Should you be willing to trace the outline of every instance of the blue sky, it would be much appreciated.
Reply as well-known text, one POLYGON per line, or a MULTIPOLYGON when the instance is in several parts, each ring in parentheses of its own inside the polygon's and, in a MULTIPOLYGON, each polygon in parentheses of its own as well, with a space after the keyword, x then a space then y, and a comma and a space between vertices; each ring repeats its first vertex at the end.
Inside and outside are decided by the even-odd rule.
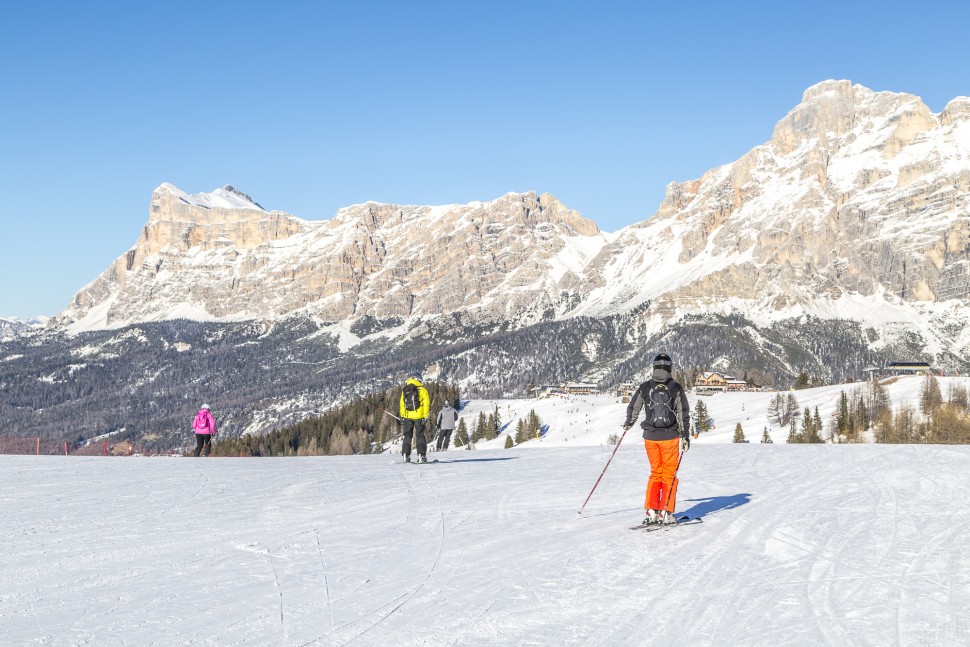
POLYGON ((493 199, 509 191, 548 191, 610 232, 654 214, 668 182, 693 179, 768 140, 775 123, 800 101, 804 89, 825 79, 847 79, 873 89, 917 94, 937 113, 955 96, 970 95, 968 10, 963 3, 860 2, 748 3, 561 2, 186 2, 148 3, 3 2, 0 14, 0 316, 54 315, 81 288, 133 245, 146 221, 151 190, 165 181, 193 194, 231 183, 265 206, 312 220, 330 218, 339 207, 370 200, 407 204, 439 204, 493 199))

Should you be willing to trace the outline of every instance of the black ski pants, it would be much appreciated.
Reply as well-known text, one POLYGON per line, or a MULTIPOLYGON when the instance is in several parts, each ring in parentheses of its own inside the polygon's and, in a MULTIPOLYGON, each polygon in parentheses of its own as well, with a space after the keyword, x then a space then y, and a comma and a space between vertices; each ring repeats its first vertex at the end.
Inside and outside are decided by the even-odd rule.
POLYGON ((415 436, 417 453, 422 456, 426 455, 427 447, 427 443, 424 432, 424 420, 403 419, 403 452, 406 457, 411 455, 411 446, 412 434, 415 436))
POLYGON ((437 442, 437 451, 447 450, 449 446, 450 440, 451 435, 453 431, 452 429, 440 429, 437 442))
POLYGON ((208 456, 211 449, 211 434, 196 434, 197 447, 194 451, 194 456, 199 458, 200 454, 208 456))

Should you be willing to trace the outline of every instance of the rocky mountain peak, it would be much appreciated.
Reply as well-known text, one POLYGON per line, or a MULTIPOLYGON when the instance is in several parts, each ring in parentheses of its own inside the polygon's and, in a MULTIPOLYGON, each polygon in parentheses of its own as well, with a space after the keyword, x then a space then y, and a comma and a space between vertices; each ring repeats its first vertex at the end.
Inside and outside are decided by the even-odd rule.
POLYGON ((962 96, 955 98, 949 102, 940 115, 941 123, 946 126, 961 122, 970 121, 970 97, 962 96))
POLYGON ((83 330, 179 316, 203 320, 279 319, 296 313, 334 324, 370 318, 379 322, 419 322, 460 312, 483 325, 520 326, 543 319, 639 312, 656 319, 710 312, 759 311, 767 319, 798 311, 833 317, 852 316, 879 322, 923 306, 947 302, 970 308, 970 130, 964 126, 970 100, 956 99, 937 117, 914 95, 874 91, 845 81, 826 81, 806 90, 802 101, 778 122, 771 140, 755 147, 737 161, 710 170, 699 179, 671 183, 655 217, 612 234, 603 234, 592 222, 547 193, 508 193, 492 201, 434 206, 363 203, 342 209, 329 221, 307 222, 280 212, 267 212, 234 189, 191 195, 165 184, 153 194, 149 221, 136 246, 81 292, 63 316, 83 330))
POLYGON ((330 221, 308 222, 278 211, 266 212, 236 189, 223 188, 207 194, 188 194, 171 185, 163 185, 152 194, 149 219, 136 245, 93 283, 80 292, 64 315, 83 327, 114 327, 128 321, 164 319, 176 315, 203 320, 272 319, 299 312, 332 322, 369 316, 382 320, 404 317, 447 314, 459 309, 491 308, 494 313, 518 312, 554 302, 561 286, 575 286, 586 265, 606 242, 596 225, 549 194, 509 193, 493 201, 441 206, 405 206, 369 202, 341 209, 330 221))

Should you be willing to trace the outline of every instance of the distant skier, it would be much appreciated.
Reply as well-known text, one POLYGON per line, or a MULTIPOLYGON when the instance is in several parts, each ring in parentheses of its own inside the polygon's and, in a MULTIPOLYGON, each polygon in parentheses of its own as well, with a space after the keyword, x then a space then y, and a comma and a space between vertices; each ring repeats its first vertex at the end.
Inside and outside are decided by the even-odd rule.
POLYGON ((193 428, 196 438, 197 446, 194 452, 194 457, 204 456, 208 456, 211 449, 211 439, 216 433, 216 425, 208 404, 203 404, 196 416, 193 423, 193 428))
POLYGON ((636 421, 642 408, 646 407, 645 421, 641 424, 646 452, 650 461, 651 471, 646 490, 644 507, 646 511, 645 524, 663 524, 676 522, 674 514, 678 481, 676 474, 679 463, 679 448, 686 452, 690 444, 690 415, 688 401, 683 387, 672 379, 672 360, 667 354, 658 354, 653 361, 653 377, 641 385, 628 405, 624 429, 631 427, 636 421))
POLYGON ((439 432, 436 449, 438 451, 447 450, 450 442, 450 438, 457 424, 458 413, 447 400, 437 416, 437 424, 439 432))
POLYGON ((427 443, 424 432, 425 424, 430 412, 430 403, 428 393, 420 380, 420 375, 414 374, 407 381, 401 394, 399 411, 403 426, 403 451, 406 462, 410 462, 412 432, 415 437, 418 455, 421 462, 427 463, 426 457, 427 443))

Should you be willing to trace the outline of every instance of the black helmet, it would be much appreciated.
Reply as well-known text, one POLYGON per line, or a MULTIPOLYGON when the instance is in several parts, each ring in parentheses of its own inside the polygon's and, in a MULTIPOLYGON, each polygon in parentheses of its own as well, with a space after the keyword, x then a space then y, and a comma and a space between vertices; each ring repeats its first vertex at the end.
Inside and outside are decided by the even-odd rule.
POLYGON ((656 369, 663 369, 668 371, 672 371, 672 360, 667 354, 661 353, 656 356, 653 361, 653 367, 656 369))

